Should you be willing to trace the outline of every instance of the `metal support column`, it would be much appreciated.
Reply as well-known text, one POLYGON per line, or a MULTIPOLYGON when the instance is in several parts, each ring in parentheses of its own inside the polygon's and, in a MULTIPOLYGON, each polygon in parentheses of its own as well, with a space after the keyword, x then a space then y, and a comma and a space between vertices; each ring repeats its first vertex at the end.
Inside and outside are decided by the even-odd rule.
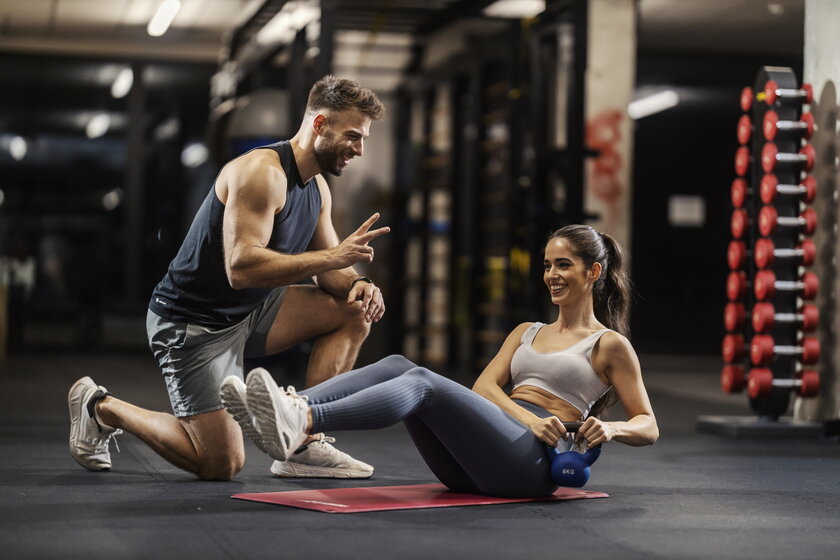
POLYGON ((289 124, 295 131, 302 120, 310 86, 306 77, 305 58, 307 48, 306 29, 304 28, 298 31, 291 46, 291 55, 288 67, 289 113, 289 124))
POLYGON ((144 64, 136 63, 132 65, 135 78, 128 100, 127 158, 125 186, 125 226, 123 238, 124 246, 124 297, 126 301, 135 301, 145 297, 140 292, 142 276, 144 236, 143 228, 145 211, 144 206, 145 186, 144 182, 145 162, 145 86, 143 78, 144 64))
POLYGON ((567 223, 584 223, 585 156, 585 116, 587 52, 588 11, 589 5, 588 0, 575 0, 572 5, 572 20, 574 24, 574 50, 572 80, 568 100, 568 155, 566 217, 567 223))
POLYGON ((321 13, 319 43, 319 52, 315 69, 315 73, 314 80, 316 81, 325 75, 332 72, 333 55, 334 51, 335 21, 335 0, 321 0, 321 13))

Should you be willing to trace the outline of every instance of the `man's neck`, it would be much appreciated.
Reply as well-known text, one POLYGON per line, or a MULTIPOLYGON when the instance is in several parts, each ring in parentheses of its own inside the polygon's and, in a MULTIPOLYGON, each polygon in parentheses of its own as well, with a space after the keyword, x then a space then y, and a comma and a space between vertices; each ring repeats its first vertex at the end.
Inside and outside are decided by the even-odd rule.
POLYGON ((298 132, 290 141, 290 143, 301 180, 306 183, 319 173, 320 169, 314 156, 312 142, 307 142, 298 132))

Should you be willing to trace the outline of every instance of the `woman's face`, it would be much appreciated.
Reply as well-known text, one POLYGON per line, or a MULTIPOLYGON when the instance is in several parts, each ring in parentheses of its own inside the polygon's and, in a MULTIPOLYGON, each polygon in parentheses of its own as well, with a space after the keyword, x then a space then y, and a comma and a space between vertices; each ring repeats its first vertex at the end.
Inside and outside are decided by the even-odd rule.
POLYGON ((587 268, 583 260, 574 254, 568 241, 563 238, 555 238, 550 240, 545 249, 544 264, 544 282, 548 288, 553 304, 559 305, 566 304, 576 301, 589 291, 600 274, 600 264, 595 263, 591 268, 587 268))

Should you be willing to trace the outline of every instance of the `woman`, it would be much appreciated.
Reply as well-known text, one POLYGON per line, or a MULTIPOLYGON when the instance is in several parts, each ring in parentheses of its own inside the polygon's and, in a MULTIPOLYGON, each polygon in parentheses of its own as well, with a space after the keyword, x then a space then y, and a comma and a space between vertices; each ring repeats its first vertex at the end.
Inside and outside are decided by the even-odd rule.
POLYGON ((585 420, 574 439, 591 447, 612 440, 635 446, 652 444, 658 437, 658 427, 643 383, 638 358, 624 334, 627 329, 629 287, 621 248, 611 237, 586 226, 575 225, 562 228, 551 235, 545 248, 544 281, 559 312, 554 324, 525 323, 516 327, 470 390, 396 355, 336 377, 297 395, 292 387, 281 391, 266 371, 258 368, 249 374, 246 387, 238 377, 228 377, 222 385, 222 401, 256 445, 280 461, 295 451, 308 434, 339 430, 377 429, 403 421, 424 460, 439 479, 453 491, 511 497, 550 495, 558 486, 550 478, 550 459, 545 445, 567 449, 573 445, 562 422, 585 420), (613 391, 630 417, 626 422, 606 422, 597 417, 614 400, 613 391), (513 390, 508 396, 502 388, 512 381, 513 390))

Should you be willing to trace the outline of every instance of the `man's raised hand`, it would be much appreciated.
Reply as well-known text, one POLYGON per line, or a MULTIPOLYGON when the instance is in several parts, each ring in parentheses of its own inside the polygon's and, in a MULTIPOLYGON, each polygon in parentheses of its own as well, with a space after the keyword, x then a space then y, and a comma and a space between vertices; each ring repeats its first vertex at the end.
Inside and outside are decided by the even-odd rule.
POLYGON ((380 213, 375 213, 369 218, 354 232, 332 250, 333 255, 337 262, 339 268, 345 268, 353 265, 359 262, 372 262, 374 255, 374 249, 368 245, 373 240, 390 232, 390 227, 384 227, 373 230, 370 230, 371 226, 380 218, 380 213))

